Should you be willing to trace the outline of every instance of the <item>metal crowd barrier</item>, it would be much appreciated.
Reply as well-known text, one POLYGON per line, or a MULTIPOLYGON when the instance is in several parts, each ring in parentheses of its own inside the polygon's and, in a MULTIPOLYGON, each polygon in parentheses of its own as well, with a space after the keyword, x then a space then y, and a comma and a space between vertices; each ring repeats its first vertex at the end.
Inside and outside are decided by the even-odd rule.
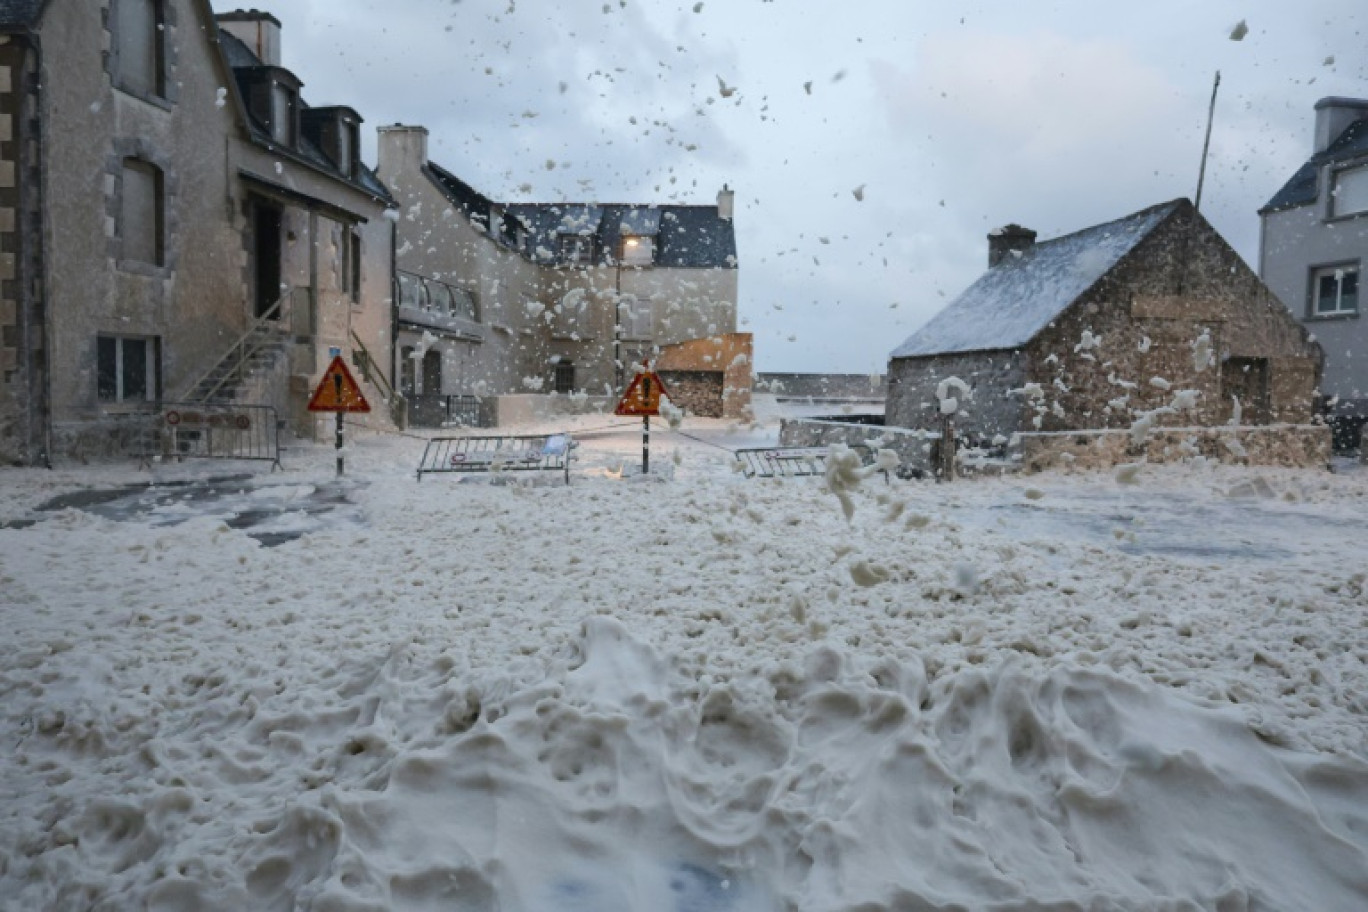
POLYGON ((260 460, 272 462, 272 471, 280 467, 279 426, 275 407, 259 405, 213 404, 186 402, 162 402, 150 427, 151 439, 146 447, 147 458, 260 460))
POLYGON ((418 481, 425 474, 561 470, 569 485, 569 466, 576 443, 567 433, 546 435, 440 437, 429 439, 417 470, 418 481))
MULTIPOLYGON (((746 478, 758 477, 762 478, 816 476, 825 474, 829 448, 825 446, 810 447, 787 447, 744 449, 735 451, 735 456, 741 466, 741 472, 746 478)), ((855 444, 848 448, 860 454, 862 464, 867 466, 875 462, 874 448, 861 444, 855 444)))

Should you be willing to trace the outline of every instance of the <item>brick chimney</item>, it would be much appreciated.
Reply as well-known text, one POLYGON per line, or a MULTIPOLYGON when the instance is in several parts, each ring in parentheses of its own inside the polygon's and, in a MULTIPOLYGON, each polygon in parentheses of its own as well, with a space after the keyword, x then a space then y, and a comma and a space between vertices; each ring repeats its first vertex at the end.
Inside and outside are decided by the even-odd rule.
POLYGON ((1036 232, 1013 223, 988 234, 989 250, 988 264, 991 269, 1007 258, 1011 251, 1024 252, 1033 246, 1037 236, 1036 232))
POLYGON ((269 13, 253 9, 234 11, 217 15, 216 20, 222 30, 242 41, 267 66, 282 66, 281 36, 281 22, 269 13))
POLYGON ((1357 99, 1341 97, 1327 97, 1319 100, 1315 105, 1316 116, 1313 154, 1323 152, 1355 121, 1368 119, 1368 99, 1357 99))

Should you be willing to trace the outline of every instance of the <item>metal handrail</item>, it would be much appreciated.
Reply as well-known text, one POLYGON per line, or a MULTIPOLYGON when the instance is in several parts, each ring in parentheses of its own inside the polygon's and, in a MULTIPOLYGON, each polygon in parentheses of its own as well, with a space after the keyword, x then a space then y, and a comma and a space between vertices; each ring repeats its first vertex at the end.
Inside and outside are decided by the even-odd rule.
POLYGON ((292 293, 286 292, 260 316, 255 319, 220 359, 188 385, 183 399, 189 400, 201 384, 227 363, 236 360, 234 367, 226 372, 199 400, 206 401, 216 393, 231 376, 243 376, 245 364, 260 347, 249 347, 247 343, 270 321, 277 319, 285 301, 292 293))
POLYGON ((350 332, 355 347, 363 354, 360 366, 364 377, 381 391, 388 401, 398 398, 392 386, 381 370, 377 367, 371 370, 375 360, 353 328, 350 332))

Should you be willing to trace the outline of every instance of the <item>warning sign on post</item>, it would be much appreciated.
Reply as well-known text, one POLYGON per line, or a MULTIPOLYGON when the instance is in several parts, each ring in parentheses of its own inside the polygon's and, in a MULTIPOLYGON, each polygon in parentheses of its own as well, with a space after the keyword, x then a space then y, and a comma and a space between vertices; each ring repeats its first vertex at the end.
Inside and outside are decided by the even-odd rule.
POLYGON ((342 412, 369 413, 371 409, 356 381, 351 374, 342 357, 339 355, 334 357, 326 370, 307 407, 310 412, 342 412))
POLYGON ((650 417, 659 415, 660 402, 662 395, 669 397, 660 378, 654 371, 646 371, 636 375, 616 406, 615 415, 624 416, 650 417))

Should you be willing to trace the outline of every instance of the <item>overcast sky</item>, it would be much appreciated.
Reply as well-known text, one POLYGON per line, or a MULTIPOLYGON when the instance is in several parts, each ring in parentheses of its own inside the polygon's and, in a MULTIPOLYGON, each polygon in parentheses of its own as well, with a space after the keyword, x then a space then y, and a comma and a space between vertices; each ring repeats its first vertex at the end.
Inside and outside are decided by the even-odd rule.
POLYGON ((374 127, 398 121, 430 129, 430 157, 496 200, 536 202, 574 201, 712 203, 724 182, 736 189, 742 329, 755 332, 757 367, 766 371, 880 371, 892 350, 986 268, 986 232, 1012 221, 1036 230, 1044 240, 1194 192, 1213 74, 1223 74, 1202 211, 1256 269, 1259 209, 1310 154, 1314 101, 1328 95, 1368 96, 1368 3, 1363 0, 1093 0, 953 2, 946 0, 537 0, 257 0, 283 22, 284 64, 303 79, 309 104, 349 103, 367 119, 367 160, 374 163, 374 127), (1242 20, 1249 30, 1239 42, 1229 37, 1242 20))

